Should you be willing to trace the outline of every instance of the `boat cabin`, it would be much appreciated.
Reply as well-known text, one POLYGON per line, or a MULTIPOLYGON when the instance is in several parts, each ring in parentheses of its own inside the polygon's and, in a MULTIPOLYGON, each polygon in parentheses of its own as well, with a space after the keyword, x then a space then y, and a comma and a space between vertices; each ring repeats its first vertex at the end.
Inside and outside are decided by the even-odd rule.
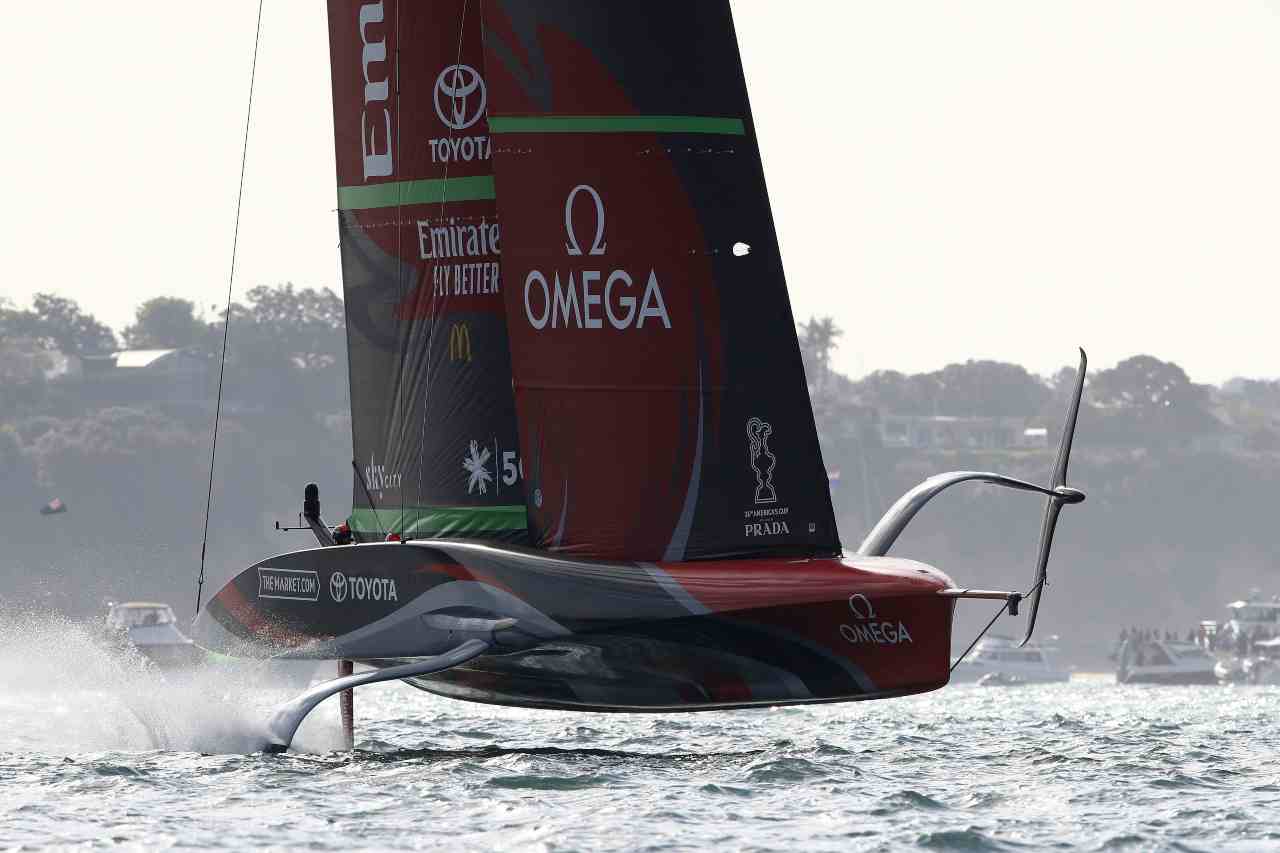
POLYGON ((1280 601, 1239 600, 1226 605, 1231 615, 1225 627, 1235 636, 1239 636, 1243 633, 1255 638, 1280 636, 1280 601))
POLYGON ((110 605, 107 617, 108 628, 125 631, 133 628, 175 624, 176 618, 170 606, 162 603, 142 602, 127 602, 110 605))

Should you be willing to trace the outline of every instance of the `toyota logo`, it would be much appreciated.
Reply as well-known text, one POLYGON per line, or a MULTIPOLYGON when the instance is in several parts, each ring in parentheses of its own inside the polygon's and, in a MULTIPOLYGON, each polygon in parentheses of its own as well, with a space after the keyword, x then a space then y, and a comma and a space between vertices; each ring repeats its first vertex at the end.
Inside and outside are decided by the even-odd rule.
POLYGON ((334 572, 331 576, 329 585, 331 596, 334 602, 340 603, 346 600, 348 583, 346 576, 340 572, 334 572))
POLYGON ((487 101, 486 87, 480 73, 468 65, 455 64, 445 68, 436 79, 434 97, 436 113, 446 126, 453 130, 464 130, 477 123, 484 114, 487 101))

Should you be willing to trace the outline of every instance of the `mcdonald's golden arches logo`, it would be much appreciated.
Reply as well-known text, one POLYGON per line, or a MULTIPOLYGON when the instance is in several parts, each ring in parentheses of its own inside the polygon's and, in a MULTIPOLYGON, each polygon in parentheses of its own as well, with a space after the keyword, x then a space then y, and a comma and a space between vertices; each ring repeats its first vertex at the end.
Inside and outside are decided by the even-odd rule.
POLYGON ((468 363, 472 362, 472 344, 469 324, 465 322, 457 322, 450 326, 448 345, 449 349, 449 357, 451 361, 464 361, 468 363))

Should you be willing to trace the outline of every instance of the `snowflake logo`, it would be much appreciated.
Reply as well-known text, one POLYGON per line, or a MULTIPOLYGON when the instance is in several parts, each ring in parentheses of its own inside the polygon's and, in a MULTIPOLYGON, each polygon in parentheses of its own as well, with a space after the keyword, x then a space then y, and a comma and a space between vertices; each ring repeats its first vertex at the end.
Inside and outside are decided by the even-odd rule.
POLYGON ((477 488, 482 495, 487 493, 487 484, 493 480, 493 476, 488 469, 487 463, 492 455, 488 448, 481 449, 476 440, 471 440, 470 445, 470 451, 463 461, 463 469, 469 473, 468 488, 468 494, 472 494, 477 488))

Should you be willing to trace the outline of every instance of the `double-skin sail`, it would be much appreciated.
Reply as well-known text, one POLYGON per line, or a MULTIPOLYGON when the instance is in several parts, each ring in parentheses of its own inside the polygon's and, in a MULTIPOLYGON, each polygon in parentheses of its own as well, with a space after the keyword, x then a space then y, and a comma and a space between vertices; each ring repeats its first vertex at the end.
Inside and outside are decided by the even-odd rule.
POLYGON ((489 0, 485 5, 485 74, 498 210, 504 229, 502 268, 531 535, 536 545, 586 557, 676 561, 718 557, 837 553, 840 547, 781 263, 728 0, 608 3, 573 0, 489 0))

